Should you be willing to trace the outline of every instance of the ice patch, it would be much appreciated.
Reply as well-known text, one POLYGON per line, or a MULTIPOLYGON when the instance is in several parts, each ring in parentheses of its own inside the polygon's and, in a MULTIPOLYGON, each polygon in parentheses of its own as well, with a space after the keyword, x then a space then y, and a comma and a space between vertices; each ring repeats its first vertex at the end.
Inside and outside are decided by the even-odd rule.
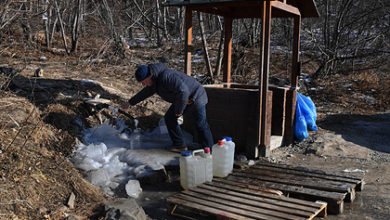
MULTIPOLYGON (((179 161, 179 155, 166 150, 172 145, 163 117, 160 121, 159 126, 152 130, 145 131, 137 127, 133 130, 127 126, 123 120, 116 118, 113 125, 107 121, 92 128, 85 129, 83 132, 83 142, 76 145, 76 150, 71 159, 75 166, 84 171, 87 179, 93 184, 99 187, 108 195, 113 195, 117 191, 117 187, 122 187, 126 185, 126 191, 129 196, 136 198, 142 191, 141 187, 137 184, 135 179, 144 177, 152 174, 157 170, 163 169, 167 165, 178 165, 179 161)), ((184 131, 185 141, 188 145, 192 143, 192 136, 184 131)), ((139 122, 135 121, 136 126, 139 122)))

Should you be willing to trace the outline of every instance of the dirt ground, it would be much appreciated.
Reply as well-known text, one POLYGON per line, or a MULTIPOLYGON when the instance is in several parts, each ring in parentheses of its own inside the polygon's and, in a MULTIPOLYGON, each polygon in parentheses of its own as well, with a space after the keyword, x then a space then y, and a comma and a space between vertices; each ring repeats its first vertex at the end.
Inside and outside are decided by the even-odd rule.
MULTIPOLYGON (((112 105, 117 106, 140 90, 141 86, 135 82, 133 72, 139 64, 164 61, 170 68, 181 69, 180 51, 170 46, 162 49, 152 48, 134 48, 129 57, 120 63, 97 63, 85 62, 79 57, 66 57, 50 52, 40 51, 33 54, 24 54, 13 48, 3 48, 0 57, 0 66, 16 70, 16 72, 2 70, 0 84, 0 162, 0 219, 65 219, 70 215, 78 216, 82 219, 101 219, 102 210, 100 204, 109 198, 83 178, 80 172, 66 159, 72 154, 76 139, 80 137, 83 126, 95 126, 100 120, 96 111, 85 106, 82 102, 83 98, 99 95, 112 101, 112 105), (67 206, 68 197, 73 192, 76 196, 75 209, 67 206), (41 77, 33 77, 37 69, 42 69, 41 77)), ((331 171, 358 170, 365 173, 366 187, 362 192, 358 192, 356 201, 351 205, 347 205, 343 214, 335 216, 329 216, 325 219, 390 219, 390 172, 388 168, 390 164, 390 75, 381 73, 357 73, 353 75, 339 74, 333 77, 302 84, 302 93, 311 96, 317 106, 319 131, 310 133, 310 137, 303 142, 276 149, 269 160, 290 164, 306 166, 331 171)), ((176 169, 168 170, 172 179, 165 182, 147 184, 142 186, 144 191, 138 201, 152 219, 176 219, 165 214, 165 197, 180 190, 176 169)), ((150 128, 156 126, 160 117, 168 107, 167 103, 155 96, 128 110, 130 114, 139 119, 141 128, 150 128)), ((199 72, 203 71, 199 64, 193 66, 199 72)), ((107 118, 112 117, 105 111, 100 114, 107 118)), ((241 83, 244 76, 234 76, 241 83)))

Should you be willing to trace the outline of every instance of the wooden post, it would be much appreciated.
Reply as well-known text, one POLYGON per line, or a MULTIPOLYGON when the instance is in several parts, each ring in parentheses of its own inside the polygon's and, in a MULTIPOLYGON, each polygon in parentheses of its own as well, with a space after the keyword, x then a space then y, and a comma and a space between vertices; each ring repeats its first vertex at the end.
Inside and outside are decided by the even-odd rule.
POLYGON ((266 0, 264 4, 262 15, 262 50, 260 54, 261 60, 260 59, 261 67, 260 65, 259 84, 259 107, 260 111, 259 120, 259 144, 260 142, 259 156, 269 156, 270 146, 270 137, 267 137, 267 135, 271 135, 267 132, 269 126, 272 124, 267 124, 267 116, 268 96, 268 90, 269 68, 270 46, 271 20, 271 5, 269 0, 266 0))
POLYGON ((191 67, 192 41, 192 10, 190 7, 186 7, 185 16, 185 69, 184 67, 186 75, 191 75, 191 67))
POLYGON ((301 17, 299 16, 294 16, 294 24, 293 43, 292 60, 291 79, 291 86, 293 87, 297 87, 298 85, 298 77, 300 73, 298 72, 299 68, 299 64, 300 58, 299 59, 300 41, 300 35, 301 21, 301 17))
POLYGON ((293 41, 292 62, 291 79, 291 83, 292 89, 287 92, 286 103, 286 107, 285 134, 285 138, 284 145, 288 145, 293 143, 294 139, 294 128, 295 116, 297 96, 297 91, 296 89, 298 85, 299 56, 300 40, 300 36, 301 16, 294 16, 294 26, 293 41))
POLYGON ((232 46, 232 17, 226 17, 228 16, 224 17, 224 29, 225 34, 224 49, 224 59, 223 57, 224 65, 224 69, 223 82, 229 84, 231 81, 231 66, 232 46))

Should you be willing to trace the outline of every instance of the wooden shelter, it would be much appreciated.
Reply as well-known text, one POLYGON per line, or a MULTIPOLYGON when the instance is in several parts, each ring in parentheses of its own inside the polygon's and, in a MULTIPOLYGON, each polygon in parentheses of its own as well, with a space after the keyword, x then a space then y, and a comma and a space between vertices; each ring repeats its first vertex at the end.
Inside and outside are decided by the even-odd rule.
MULTIPOLYGON (((244 153, 248 158, 256 158, 260 156, 268 156, 271 150, 278 146, 292 143, 293 137, 296 100, 297 95, 298 77, 300 73, 300 61, 299 56, 300 38, 301 18, 308 17, 319 17, 314 0, 283 0, 279 1, 273 0, 171 0, 166 3, 167 6, 185 6, 185 73, 191 76, 192 32, 192 13, 195 11, 222 16, 224 20, 224 31, 225 35, 223 65, 223 84, 205 86, 209 99, 207 110, 208 119, 215 141, 223 136, 232 136, 236 144, 236 152, 244 153), (261 27, 262 33, 260 51, 259 82, 258 86, 235 84, 231 82, 232 30, 233 19, 240 19, 243 18, 262 18, 261 27), (293 18, 294 22, 291 73, 291 85, 283 87, 269 86, 269 70, 271 23, 271 19, 277 17, 293 18)), ((189 128, 186 123, 192 119, 185 119, 184 129, 189 128)), ((195 132, 190 130, 195 136, 195 132)))

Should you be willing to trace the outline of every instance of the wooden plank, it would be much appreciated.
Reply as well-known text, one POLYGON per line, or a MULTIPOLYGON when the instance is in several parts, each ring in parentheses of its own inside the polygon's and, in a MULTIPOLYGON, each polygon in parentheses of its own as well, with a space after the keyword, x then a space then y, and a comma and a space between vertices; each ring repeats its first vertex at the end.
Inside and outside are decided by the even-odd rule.
POLYGON ((224 67, 223 82, 228 83, 232 82, 231 81, 231 75, 232 47, 232 26, 233 20, 232 22, 232 17, 226 16, 224 18, 224 29, 225 33, 224 48, 224 55, 223 59, 224 63, 224 67))
POLYGON ((323 185, 330 185, 344 187, 348 190, 348 188, 352 189, 357 185, 354 183, 346 182, 344 181, 330 180, 313 176, 309 176, 299 175, 292 173, 276 172, 278 171, 272 170, 268 170, 259 168, 251 167, 252 168, 241 171, 242 172, 255 174, 259 174, 265 176, 276 177, 282 179, 294 180, 308 182, 319 183, 323 185))
MULTIPOLYGON (((285 201, 291 204, 294 204, 297 209, 304 207, 302 210, 310 211, 317 210, 313 216, 320 216, 325 217, 327 214, 327 202, 317 201, 315 203, 305 200, 282 196, 270 193, 264 193, 257 190, 258 186, 248 184, 240 182, 237 182, 219 178, 214 178, 212 182, 205 185, 214 185, 223 188, 231 190, 236 191, 247 193, 254 194, 260 197, 274 199, 278 201, 285 201)), ((336 204, 336 207, 332 208, 337 210, 337 213, 341 213, 338 209, 343 207, 336 204)), ((275 200, 275 204, 277 203, 275 200)))
POLYGON ((317 211, 315 216, 324 218, 325 217, 327 216, 327 205, 329 205, 325 202, 321 201, 316 201, 315 203, 322 205, 320 210, 319 208, 318 211, 317 211))
POLYGON ((186 7, 185 16, 185 73, 190 76, 191 74, 191 49, 190 49, 192 45, 192 10, 190 7, 186 7))
POLYGON ((260 214, 285 219, 297 219, 297 216, 292 214, 286 214, 286 208, 280 207, 280 211, 277 210, 278 207, 273 205, 252 201, 250 200, 228 195, 210 190, 198 188, 194 188, 188 191, 183 191, 182 194, 216 203, 225 205, 229 207, 233 207, 238 208, 244 211, 249 211, 260 214))
POLYGON ((296 89, 287 91, 286 98, 286 105, 285 114, 286 112, 285 123, 284 127, 285 129, 284 137, 285 143, 283 144, 287 145, 292 144, 294 139, 294 124, 296 107, 297 93, 296 89))
POLYGON ((272 116, 272 111, 273 113, 272 104, 273 93, 271 90, 267 90, 267 95, 266 112, 267 110, 266 119, 266 125, 265 142, 268 152, 264 155, 270 155, 271 151, 270 147, 271 139, 271 134, 272 116))
POLYGON ((345 199, 347 193, 331 192, 315 189, 305 188, 291 185, 265 181, 257 179, 241 177, 234 174, 236 174, 235 172, 227 177, 228 180, 245 183, 252 185, 257 185, 263 187, 282 191, 288 194, 293 197, 305 198, 313 201, 318 200, 324 201, 328 203, 328 212, 334 214, 338 214, 343 212, 343 208, 344 204, 343 200, 345 199))
POLYGON ((212 208, 220 209, 221 210, 243 216, 256 219, 262 219, 266 220, 269 219, 273 219, 278 220, 284 218, 280 218, 268 215, 257 213, 252 211, 244 210, 234 207, 217 203, 215 202, 207 201, 202 199, 194 198, 194 197, 182 194, 178 194, 173 197, 177 198, 190 202, 208 206, 212 208))
POLYGON ((229 180, 246 183, 254 185, 262 186, 262 187, 280 190, 287 193, 298 193, 304 195, 312 196, 320 198, 326 198, 334 200, 344 200, 346 193, 332 192, 322 190, 306 188, 291 185, 260 180, 259 179, 249 178, 244 176, 236 175, 236 173, 234 173, 230 175, 226 178, 229 180))
POLYGON ((307 179, 300 179, 295 176, 286 174, 283 175, 275 173, 268 172, 268 173, 264 171, 262 172, 258 170, 257 171, 249 169, 247 170, 243 170, 239 173, 234 173, 233 175, 244 177, 252 178, 265 181, 285 184, 314 189, 323 190, 333 192, 347 193, 352 191, 352 188, 346 184, 336 184, 339 182, 328 183, 324 181, 319 181, 307 179), (266 173, 268 175, 263 175, 266 173))
POLYGON ((294 15, 300 16, 300 12, 299 9, 293 6, 286 4, 282 2, 276 1, 271 1, 271 4, 272 8, 275 8, 294 15))
POLYGON ((297 71, 300 70, 299 66, 300 56, 299 58, 300 42, 301 20, 301 16, 299 14, 298 16, 294 16, 294 23, 293 42, 292 60, 291 73, 291 86, 296 87, 298 87, 298 76, 301 74, 297 71))
POLYGON ((227 189, 223 189, 216 187, 208 185, 200 185, 200 186, 191 190, 199 193, 203 193, 212 196, 228 199, 234 201, 240 202, 244 204, 250 205, 280 212, 282 213, 291 214, 295 216, 310 217, 314 214, 317 209, 309 207, 309 211, 304 209, 308 208, 308 207, 297 205, 283 201, 279 201, 274 199, 263 198, 259 196, 255 196, 242 193, 235 192, 227 189))
POLYGON ((217 216, 217 219, 225 219, 246 220, 251 220, 255 218, 251 218, 235 214, 228 211, 215 208, 205 205, 194 203, 181 198, 178 198, 173 196, 168 198, 167 199, 167 210, 168 214, 175 215, 173 216, 186 217, 176 213, 176 207, 180 205, 181 206, 191 210, 195 210, 197 212, 201 211, 206 213, 210 215, 213 215, 217 216))
POLYGON ((269 70, 270 48, 271 19, 271 6, 270 1, 264 1, 263 4, 264 4, 262 18, 263 16, 262 23, 262 41, 260 61, 261 63, 260 67, 259 80, 259 90, 260 96, 259 100, 260 118, 260 148, 264 150, 263 154, 260 153, 260 156, 264 156, 268 157, 269 151, 267 153, 267 148, 269 149, 270 145, 266 138, 268 129, 267 128, 272 125, 267 123, 268 92, 269 70))
POLYGON ((298 170, 286 169, 287 168, 274 167, 261 164, 257 164, 253 166, 252 165, 251 169, 259 169, 282 173, 291 174, 308 177, 314 177, 326 180, 330 180, 348 183, 353 184, 357 184, 361 181, 343 177, 332 176, 324 174, 320 174, 309 172, 302 171, 298 170))
POLYGON ((357 181, 345 178, 337 177, 332 177, 324 175, 316 174, 312 174, 303 172, 286 170, 281 168, 277 168, 264 166, 260 165, 256 165, 251 167, 252 170, 258 170, 260 171, 255 173, 258 174, 272 176, 276 177, 278 176, 284 179, 293 180, 291 179, 297 180, 310 182, 308 181, 315 181, 319 184, 324 185, 330 184, 336 186, 341 186, 346 185, 350 187, 350 189, 346 197, 346 201, 353 202, 355 198, 355 189, 357 185, 357 181))
POLYGON ((277 199, 281 201, 284 201, 309 208, 316 209, 320 208, 322 205, 318 204, 308 201, 298 199, 290 198, 284 196, 280 196, 268 193, 261 193, 255 190, 259 187, 255 185, 246 184, 241 182, 231 181, 226 179, 222 179, 216 178, 211 183, 212 185, 216 185, 220 187, 227 188, 235 190, 239 190, 246 193, 249 193, 264 197, 265 198, 277 199))
POLYGON ((304 167, 294 167, 290 165, 283 164, 279 164, 262 161, 258 161, 257 164, 260 164, 266 166, 273 167, 282 168, 290 170, 299 171, 303 171, 307 173, 319 174, 324 175, 335 177, 347 178, 350 179, 360 181, 362 181, 364 174, 351 174, 347 173, 343 174, 335 173, 330 173, 320 170, 309 169, 304 167))

